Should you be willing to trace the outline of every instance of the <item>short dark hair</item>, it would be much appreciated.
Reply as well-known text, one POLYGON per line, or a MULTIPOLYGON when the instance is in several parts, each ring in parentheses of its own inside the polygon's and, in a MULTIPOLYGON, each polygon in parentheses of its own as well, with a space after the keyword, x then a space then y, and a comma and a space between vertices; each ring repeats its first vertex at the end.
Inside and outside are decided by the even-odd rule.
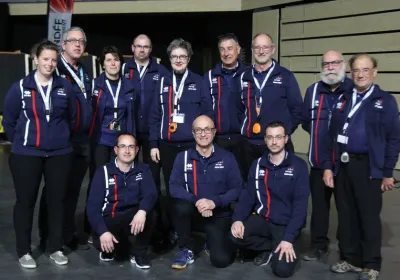
POLYGON ((104 66, 105 57, 107 54, 111 54, 121 62, 121 69, 124 62, 123 54, 122 53, 117 47, 113 46, 108 46, 103 48, 100 58, 100 63, 103 68, 104 66))
POLYGON ((35 54, 38 59, 39 57, 44 50, 50 50, 54 51, 58 54, 59 53, 59 49, 57 45, 53 42, 46 39, 35 44, 32 48, 31 52, 35 54))
POLYGON ((272 121, 267 124, 265 130, 264 130, 266 134, 266 130, 269 128, 273 128, 282 127, 284 130, 285 135, 289 134, 287 133, 287 129, 284 123, 280 121, 279 121, 275 120, 277 121, 272 121))
POLYGON ((134 140, 135 145, 137 145, 137 140, 136 138, 133 134, 129 133, 121 133, 117 138, 115 144, 115 146, 118 146, 119 141, 120 137, 125 136, 129 136, 133 138, 134 140))
POLYGON ((187 52, 188 57, 191 58, 193 54, 193 50, 191 44, 187 41, 181 38, 177 38, 179 39, 174 39, 169 45, 167 49, 167 54, 170 59, 171 54, 174 49, 181 48, 186 50, 187 52))
POLYGON ((237 36, 233 33, 226 33, 224 34, 223 34, 219 36, 218 37, 218 47, 220 43, 224 41, 231 40, 235 41, 239 46, 239 42, 237 36))
POLYGON ((362 54, 357 54, 353 56, 349 59, 349 63, 350 69, 353 69, 353 66, 354 62, 360 58, 364 57, 369 58, 373 65, 373 68, 377 68, 378 66, 378 62, 375 58, 370 55, 366 53, 360 53, 362 54))

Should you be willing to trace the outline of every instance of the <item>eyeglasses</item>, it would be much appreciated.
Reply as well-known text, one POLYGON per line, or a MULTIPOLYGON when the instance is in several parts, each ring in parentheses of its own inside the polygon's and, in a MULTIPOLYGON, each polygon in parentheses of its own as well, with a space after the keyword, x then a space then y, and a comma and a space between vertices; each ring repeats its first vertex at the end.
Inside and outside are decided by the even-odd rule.
POLYGON ((137 145, 132 145, 134 144, 130 145, 121 144, 117 146, 119 149, 124 150, 128 150, 126 149, 133 151, 131 150, 135 150, 136 146, 137 145))
POLYGON ((272 45, 267 45, 269 46, 254 46, 253 49, 254 51, 259 52, 262 50, 263 51, 271 52, 270 51, 276 46, 272 45))
POLYGON ((340 65, 343 61, 344 60, 336 60, 334 61, 326 62, 322 62, 321 65, 323 68, 329 67, 327 66, 331 66, 330 65, 335 67, 340 65))
POLYGON ((144 49, 144 50, 148 50, 152 47, 151 46, 147 45, 134 45, 135 48, 144 49))
POLYGON ((273 139, 280 141, 278 140, 282 140, 284 139, 286 135, 280 135, 274 136, 270 135, 266 135, 265 138, 269 141, 275 140, 273 139))
POLYGON ((186 55, 178 55, 180 56, 175 55, 171 55, 170 58, 172 61, 177 61, 178 59, 182 61, 184 61, 188 59, 188 56, 186 55))
POLYGON ((362 69, 351 69, 350 72, 354 75, 360 75, 358 74, 362 73, 366 75, 368 75, 374 70, 376 69, 374 68, 366 68, 362 69))
POLYGON ((73 39, 68 39, 63 42, 75 44, 84 45, 86 44, 86 41, 83 39, 79 39, 71 38, 73 39))
POLYGON ((193 133, 197 134, 195 135, 200 135, 204 132, 206 134, 210 134, 216 129, 214 128, 208 128, 208 127, 203 129, 201 128, 197 128, 193 129, 193 133))

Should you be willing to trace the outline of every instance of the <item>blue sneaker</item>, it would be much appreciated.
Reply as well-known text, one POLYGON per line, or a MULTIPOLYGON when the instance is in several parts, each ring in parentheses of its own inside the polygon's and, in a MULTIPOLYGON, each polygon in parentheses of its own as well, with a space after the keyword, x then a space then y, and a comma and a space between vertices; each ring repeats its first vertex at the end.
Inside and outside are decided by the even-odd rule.
POLYGON ((175 257, 171 265, 172 268, 179 269, 184 269, 187 265, 195 263, 194 262, 194 256, 192 251, 185 248, 176 253, 175 257))

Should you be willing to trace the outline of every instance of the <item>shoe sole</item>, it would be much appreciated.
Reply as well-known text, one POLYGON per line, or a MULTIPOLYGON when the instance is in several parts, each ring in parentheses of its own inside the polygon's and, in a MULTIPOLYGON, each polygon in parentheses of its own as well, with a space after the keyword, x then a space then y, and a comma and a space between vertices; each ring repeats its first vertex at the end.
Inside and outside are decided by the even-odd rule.
POLYGON ((23 268, 32 269, 33 269, 37 268, 37 265, 24 265, 20 263, 20 264, 23 268))
POLYGON ((101 253, 100 252, 99 257, 100 261, 106 262, 110 262, 114 260, 114 258, 110 259, 105 259, 101 257, 101 253))
POLYGON ((130 261, 131 263, 136 265, 137 268, 144 269, 149 269, 152 267, 149 265, 140 265, 136 263, 135 259, 132 259, 131 257, 130 261))
POLYGON ((268 257, 267 261, 261 264, 256 264, 253 262, 254 265, 262 267, 263 266, 265 266, 269 264, 272 258, 273 254, 274 253, 270 253, 269 257, 268 257))
POLYGON ((302 259, 306 261, 316 261, 320 258, 315 257, 317 258, 313 258, 306 256, 305 255, 302 259))
POLYGON ((188 261, 185 265, 172 264, 171 267, 172 268, 176 269, 181 270, 185 268, 189 265, 193 264, 194 262, 194 260, 192 260, 188 261))
POLYGON ((65 261, 61 262, 57 261, 52 257, 49 258, 56 264, 61 266, 64 265, 68 264, 69 261, 65 261))
POLYGON ((335 270, 331 268, 330 267, 330 271, 331 271, 338 274, 353 273, 359 273, 363 270, 362 269, 356 270, 358 269, 353 269, 345 271, 341 270, 335 270))

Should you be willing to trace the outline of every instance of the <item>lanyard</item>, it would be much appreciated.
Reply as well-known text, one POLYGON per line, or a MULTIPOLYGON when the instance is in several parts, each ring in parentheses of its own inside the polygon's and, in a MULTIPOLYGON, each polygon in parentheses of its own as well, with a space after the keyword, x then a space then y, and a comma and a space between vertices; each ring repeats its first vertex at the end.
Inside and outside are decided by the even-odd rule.
MULTIPOLYGON (((324 96, 324 102, 326 107, 328 111, 328 127, 329 129, 331 120, 332 114, 332 112, 335 106, 335 101, 334 103, 333 101, 334 105, 332 106, 331 107, 328 100, 329 96, 328 94, 323 94, 324 96)), ((322 106, 322 105, 323 104, 319 105, 322 106)))
POLYGON ((41 95, 45 106, 45 111, 46 119, 49 123, 50 117, 50 94, 52 86, 53 78, 51 77, 47 86, 47 89, 45 94, 37 76, 37 71, 34 76, 38 91, 39 91, 41 95))
POLYGON ((355 89, 353 89, 352 102, 351 109, 347 117, 346 123, 344 124, 343 129, 343 134, 346 134, 351 119, 360 108, 363 102, 364 101, 371 95, 374 89, 374 85, 373 85, 364 96, 361 101, 356 104, 357 96, 357 90, 355 89))
MULTIPOLYGON (((268 72, 261 85, 261 87, 257 79, 255 78, 254 73, 254 66, 252 70, 252 74, 254 81, 254 82, 259 91, 259 96, 258 101, 256 97, 256 104, 258 108, 261 107, 263 101, 262 98, 262 91, 265 86, 265 85, 275 66, 274 60, 272 63, 272 66, 268 72)), ((258 111, 257 113, 259 114, 258 111)))
POLYGON ((82 67, 79 68, 80 76, 80 78, 76 75, 75 71, 71 69, 63 55, 61 53, 61 59, 65 67, 75 81, 78 85, 85 97, 86 100, 87 96, 86 98, 86 92, 85 87, 83 82, 84 80, 84 75, 82 67))
POLYGON ((121 79, 120 77, 118 84, 117 89, 115 94, 113 93, 112 88, 108 79, 106 81, 107 86, 110 93, 112 95, 114 107, 114 118, 116 121, 118 116, 117 113, 118 103, 118 99, 121 87, 121 79))
POLYGON ((144 64, 142 70, 140 70, 140 65, 135 61, 137 68, 138 73, 139 71, 139 77, 141 82, 144 76, 147 71, 149 63, 147 61, 147 63, 145 66, 144 64))
POLYGON ((173 73, 173 82, 174 100, 174 115, 175 113, 176 115, 179 110, 179 102, 182 95, 185 83, 185 81, 188 75, 188 70, 186 69, 179 86, 178 90, 176 90, 177 84, 175 73, 173 73))

